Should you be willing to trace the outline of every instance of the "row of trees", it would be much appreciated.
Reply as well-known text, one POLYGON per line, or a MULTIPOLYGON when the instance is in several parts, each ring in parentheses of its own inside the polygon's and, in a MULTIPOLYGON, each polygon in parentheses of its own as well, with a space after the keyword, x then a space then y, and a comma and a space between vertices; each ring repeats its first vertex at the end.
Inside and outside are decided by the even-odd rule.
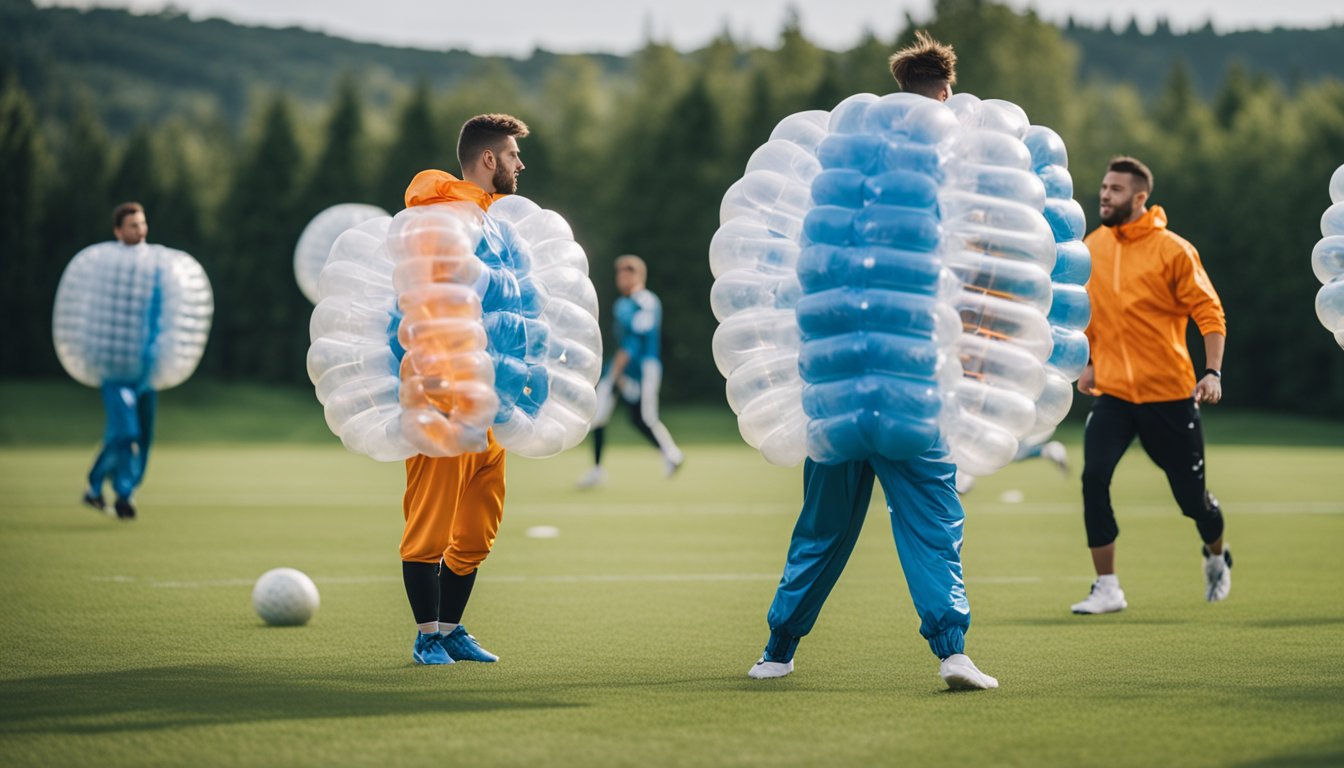
MULTIPOLYGON (((598 291, 612 299, 610 260, 625 251, 644 255, 666 310, 667 393, 672 398, 718 400, 723 386, 709 353, 713 329, 706 253, 723 193, 780 117, 802 109, 829 108, 852 92, 894 90, 885 62, 891 51, 914 36, 912 24, 893 41, 871 37, 844 53, 819 49, 791 22, 774 49, 745 49, 726 36, 691 54, 654 42, 635 53, 629 76, 613 77, 586 56, 561 57, 540 91, 531 95, 503 68, 488 66, 450 92, 412 85, 390 114, 365 106, 358 77, 344 78, 324 114, 307 114, 284 92, 257 99, 245 135, 237 136, 223 122, 174 120, 143 126, 123 140, 110 139, 89 103, 55 126, 47 125, 13 75, 0 84, 0 207, 8 216, 0 235, 6 326, 1 375, 51 375, 60 371, 50 343, 50 310, 56 284, 67 260, 84 245, 110 237, 110 210, 119 200, 138 199, 148 207, 152 240, 188 250, 202 262, 215 285, 216 323, 203 369, 212 376, 282 383, 303 381, 309 309, 292 276, 292 249, 311 216, 334 202, 373 202, 395 212, 411 175, 427 166, 453 170, 456 129, 472 114, 507 110, 531 124, 520 191, 565 215, 588 251, 598 291)), ((1211 101, 1199 98, 1184 67, 1173 68, 1157 101, 1145 101, 1131 84, 1080 83, 1077 52, 1055 26, 982 0, 939 0, 929 30, 960 52, 960 89, 1014 101, 1066 138, 1079 201, 1095 217, 1095 188, 1109 155, 1134 154, 1147 160, 1157 174, 1155 201, 1167 208, 1174 229, 1197 245, 1229 311, 1228 402, 1315 413, 1344 414, 1344 355, 1314 319, 1310 257, 1331 171, 1344 160, 1344 83, 1328 80, 1290 92, 1241 68, 1231 68, 1211 101)))

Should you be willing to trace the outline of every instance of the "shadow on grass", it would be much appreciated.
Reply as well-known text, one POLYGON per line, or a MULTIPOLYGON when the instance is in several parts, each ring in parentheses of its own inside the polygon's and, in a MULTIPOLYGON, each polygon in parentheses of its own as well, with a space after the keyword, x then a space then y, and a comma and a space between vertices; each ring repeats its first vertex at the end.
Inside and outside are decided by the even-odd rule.
POLYGON ((1344 764, 1344 747, 1335 747, 1324 751, 1303 751, 1283 753, 1260 759, 1232 764, 1236 768, 1280 768, 1284 766, 1295 766, 1299 768, 1336 768, 1344 764))
POLYGON ((322 718, 569 708, 586 705, 518 691, 466 691, 429 680, 421 690, 408 690, 395 679, 383 676, 365 681, 302 677, 286 677, 215 666, 174 666, 74 675, 58 675, 0 681, 0 734, 37 733, 65 733, 88 734, 161 730, 189 726, 322 718))
POLYGON ((1048 616, 1002 619, 996 620, 993 624, 1003 626, 1026 626, 1043 627, 1093 625, 1100 627, 1106 626, 1163 625, 1178 625, 1190 623, 1188 619, 1170 618, 1149 618, 1130 615, 1097 616, 1066 614, 1058 616, 1048 616))
MULTIPOLYGON (((1284 618, 1270 619, 1248 622, 1248 626, 1257 628, 1270 629, 1281 629, 1319 627, 1331 626, 1344 624, 1344 616, 1334 616, 1334 617, 1284 618)), ((1344 761, 1339 764, 1344 766, 1344 761)))

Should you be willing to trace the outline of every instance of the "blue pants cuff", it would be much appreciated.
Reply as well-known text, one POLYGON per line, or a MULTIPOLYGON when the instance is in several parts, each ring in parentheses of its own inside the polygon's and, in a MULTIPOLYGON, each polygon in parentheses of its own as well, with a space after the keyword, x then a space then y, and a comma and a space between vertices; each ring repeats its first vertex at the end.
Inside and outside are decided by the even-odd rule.
POLYGON ((965 630, 959 626, 955 626, 946 629, 938 634, 928 638, 931 649, 938 658, 943 659, 956 654, 964 653, 965 641, 965 630))
POLYGON ((772 630, 770 638, 765 648, 764 656, 767 661, 781 663, 786 663, 792 660, 800 638, 792 636, 777 630, 772 630))

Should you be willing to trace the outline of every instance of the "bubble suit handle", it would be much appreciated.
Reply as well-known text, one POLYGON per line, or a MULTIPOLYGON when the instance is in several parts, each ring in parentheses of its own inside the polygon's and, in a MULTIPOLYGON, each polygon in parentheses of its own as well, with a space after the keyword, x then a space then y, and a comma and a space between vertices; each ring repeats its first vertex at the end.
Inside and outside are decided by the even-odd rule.
POLYGON ((147 243, 131 246, 107 241, 81 250, 64 270, 56 293, 53 315, 53 338, 58 358, 72 378, 94 388, 106 382, 145 385, 161 391, 179 385, 193 373, 203 355, 213 316, 213 297, 210 283, 199 263, 185 252, 147 243))

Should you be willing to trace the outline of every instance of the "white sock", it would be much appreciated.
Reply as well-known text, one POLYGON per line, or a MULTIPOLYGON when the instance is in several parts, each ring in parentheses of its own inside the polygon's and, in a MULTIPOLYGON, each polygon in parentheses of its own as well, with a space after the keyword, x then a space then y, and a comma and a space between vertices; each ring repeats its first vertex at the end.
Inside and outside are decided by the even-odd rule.
POLYGON ((1118 577, 1114 574, 1098 575, 1096 582, 1099 586, 1113 588, 1118 588, 1119 586, 1118 577))
POLYGON ((439 632, 439 623, 436 621, 416 625, 418 628, 421 634, 430 635, 439 632))
POLYGON ((438 624, 440 632, 446 636, 456 629, 459 625, 457 623, 439 622, 438 624))

